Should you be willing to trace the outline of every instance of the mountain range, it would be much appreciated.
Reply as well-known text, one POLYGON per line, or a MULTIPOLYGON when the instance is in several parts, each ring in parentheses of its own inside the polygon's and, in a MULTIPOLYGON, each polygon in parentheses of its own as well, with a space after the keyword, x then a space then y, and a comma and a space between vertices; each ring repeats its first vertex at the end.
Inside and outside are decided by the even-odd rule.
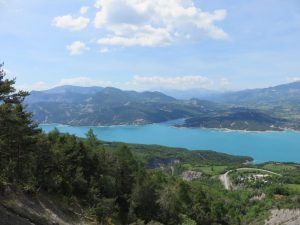
POLYGON ((58 123, 72 125, 93 125, 97 126, 114 125, 141 124, 158 123, 181 118, 186 118, 185 123, 178 126, 195 127, 220 128, 226 128, 236 130, 283 130, 287 128, 299 129, 300 126, 297 120, 300 114, 300 82, 296 82, 269 88, 246 90, 237 92, 223 93, 208 95, 201 100, 196 98, 192 98, 188 100, 174 98, 160 92, 147 92, 125 91, 110 87, 90 87, 62 86, 44 91, 32 91, 25 101, 29 110, 33 112, 35 121, 39 123, 58 123))
POLYGON ((226 93, 213 95, 209 96, 205 99, 216 102, 232 106, 246 107, 253 108, 264 111, 275 116, 282 117, 289 119, 299 119, 300 111, 300 81, 296 82, 280 85, 272 87, 259 89, 252 89, 226 93))
POLYGON ((219 105, 206 101, 194 100, 182 101, 158 92, 147 92, 123 91, 119 89, 108 87, 109 88, 62 86, 46 91, 33 91, 25 102, 28 106, 28 109, 34 113, 34 119, 40 123, 59 123, 75 125, 109 125, 136 124, 157 123, 175 119, 189 117, 203 113, 207 113, 212 110, 216 110, 219 105))

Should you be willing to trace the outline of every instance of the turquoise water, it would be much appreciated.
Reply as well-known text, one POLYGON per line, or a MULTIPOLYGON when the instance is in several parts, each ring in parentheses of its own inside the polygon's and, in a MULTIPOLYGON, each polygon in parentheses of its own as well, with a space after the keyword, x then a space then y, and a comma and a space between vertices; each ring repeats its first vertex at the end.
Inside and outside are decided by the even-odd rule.
POLYGON ((149 144, 156 144, 173 147, 181 147, 193 150, 212 150, 237 155, 245 155, 253 157, 256 163, 268 161, 295 162, 300 162, 300 133, 291 131, 279 132, 252 132, 226 131, 206 129, 178 128, 171 127, 169 122, 168 124, 155 124, 139 126, 122 126, 100 127, 90 127, 86 126, 82 127, 64 126, 56 124, 39 125, 46 133, 52 130, 56 127, 62 132, 67 132, 83 137, 88 130, 92 128, 99 139, 106 141, 118 141, 130 143, 149 144))

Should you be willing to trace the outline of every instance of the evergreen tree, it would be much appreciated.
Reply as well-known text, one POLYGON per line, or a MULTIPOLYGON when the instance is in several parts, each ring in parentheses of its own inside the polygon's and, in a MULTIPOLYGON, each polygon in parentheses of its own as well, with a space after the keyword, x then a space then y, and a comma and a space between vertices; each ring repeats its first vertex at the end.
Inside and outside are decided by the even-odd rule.
POLYGON ((25 112, 24 108, 22 104, 24 99, 29 93, 22 91, 17 91, 14 87, 15 79, 6 79, 6 74, 3 68, 3 64, 0 64, 0 167, 3 179, 9 182, 15 182, 19 183, 34 180, 33 173, 35 163, 31 162, 34 158, 35 144, 37 140, 36 136, 39 132, 36 125, 31 120, 32 114, 25 112))
POLYGON ((125 145, 120 147, 117 151, 116 155, 118 159, 118 166, 116 178, 117 180, 117 200, 116 200, 119 206, 120 211, 119 212, 120 219, 122 223, 123 224, 127 224, 128 220, 128 216, 130 205, 130 196, 132 192, 133 187, 136 181, 135 178, 135 174, 138 168, 137 162, 135 161, 133 156, 131 152, 128 147, 125 145))
POLYGON ((92 148, 94 148, 98 147, 101 143, 97 138, 98 137, 94 134, 93 129, 90 128, 86 134, 86 139, 85 141, 88 146, 92 148))

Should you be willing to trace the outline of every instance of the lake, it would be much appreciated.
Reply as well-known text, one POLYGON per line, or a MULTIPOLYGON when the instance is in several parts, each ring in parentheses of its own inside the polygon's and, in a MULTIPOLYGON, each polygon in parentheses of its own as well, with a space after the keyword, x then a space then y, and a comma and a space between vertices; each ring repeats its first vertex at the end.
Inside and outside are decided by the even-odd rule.
POLYGON ((147 144, 155 144, 173 147, 181 147, 193 150, 213 150, 235 155, 244 155, 253 157, 256 163, 268 161, 291 162, 300 162, 300 133, 292 131, 278 132, 251 132, 229 131, 208 129, 182 128, 171 127, 172 123, 164 123, 162 124, 155 124, 136 126, 122 126, 94 127, 84 126, 80 127, 59 125, 60 124, 45 124, 39 126, 47 133, 56 127, 62 132, 67 132, 82 137, 87 133, 88 129, 92 128, 99 139, 106 141, 117 141, 130 143, 147 144))

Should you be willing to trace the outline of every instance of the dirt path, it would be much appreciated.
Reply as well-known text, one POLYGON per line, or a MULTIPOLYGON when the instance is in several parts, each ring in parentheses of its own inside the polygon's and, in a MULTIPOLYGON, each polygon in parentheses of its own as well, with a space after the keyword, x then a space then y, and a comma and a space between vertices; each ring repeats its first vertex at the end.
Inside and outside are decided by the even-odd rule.
POLYGON ((231 170, 227 171, 227 172, 219 177, 219 178, 223 184, 225 189, 227 190, 231 190, 232 186, 232 184, 228 175, 230 175, 228 174, 234 171, 249 170, 254 171, 258 171, 267 173, 272 174, 277 176, 281 176, 280 174, 270 171, 262 169, 252 168, 237 168, 239 169, 231 170))
POLYGON ((230 190, 232 185, 231 184, 230 180, 228 176, 228 174, 232 171, 227 171, 226 173, 220 176, 220 179, 224 186, 224 187, 226 190, 230 190))

